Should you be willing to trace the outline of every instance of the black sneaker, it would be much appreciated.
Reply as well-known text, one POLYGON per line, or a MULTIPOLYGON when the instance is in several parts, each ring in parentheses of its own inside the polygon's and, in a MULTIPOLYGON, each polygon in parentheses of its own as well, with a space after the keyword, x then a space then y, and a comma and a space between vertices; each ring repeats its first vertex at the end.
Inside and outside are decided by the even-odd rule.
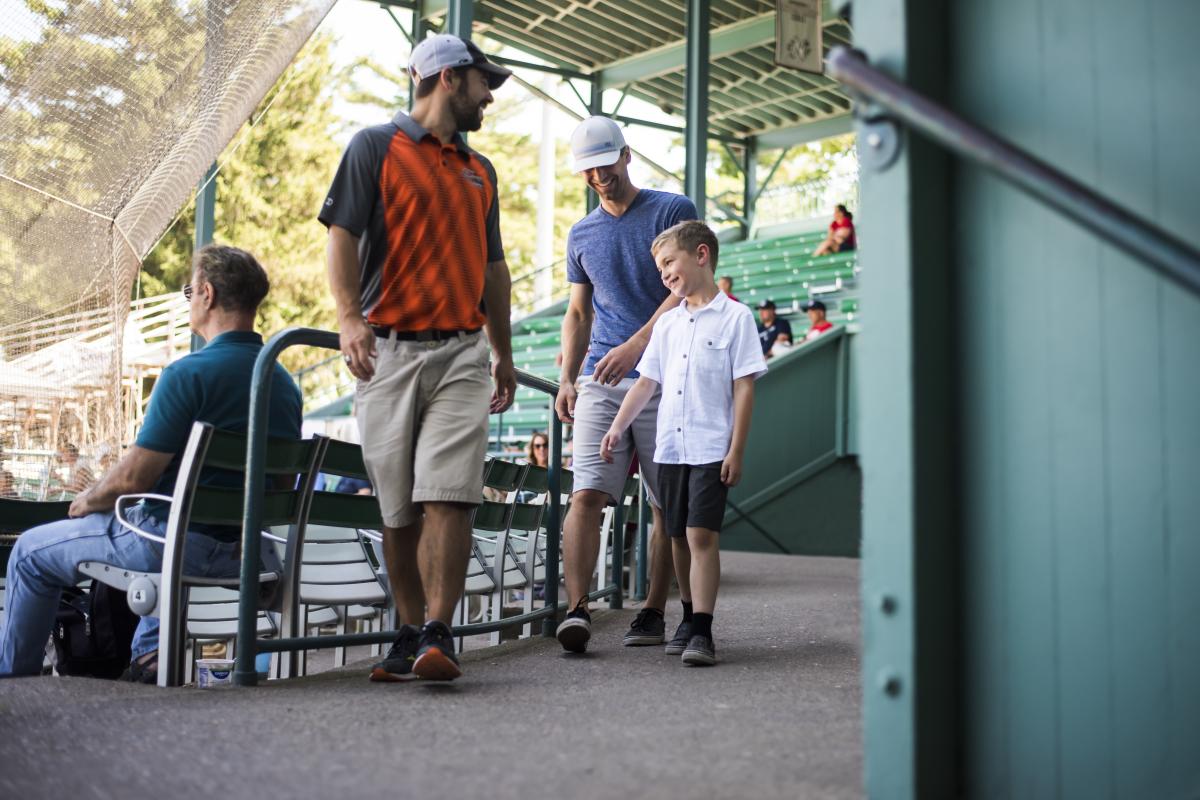
POLYGON ((682 663, 704 666, 710 666, 715 664, 715 647, 711 637, 697 634, 691 637, 681 656, 682 663))
POLYGON ((454 652, 453 636, 449 627, 443 622, 433 620, 425 624, 420 632, 420 638, 415 660, 411 671, 424 680, 449 681, 460 677, 462 672, 454 652))
POLYGON ((665 653, 669 655, 681 655, 686 648, 691 638, 691 621, 685 621, 680 623, 673 637, 666 645, 664 649, 665 653))
POLYGON ((564 650, 575 653, 584 653, 591 636, 591 618, 587 608, 587 600, 586 595, 566 617, 556 630, 556 637, 564 650))
POLYGON ((383 659, 373 666, 369 679, 374 682, 403 682, 412 680, 418 677, 411 671, 415 660, 420 632, 414 625, 403 625, 399 630, 397 638, 383 659))
POLYGON ((665 621, 662 613, 656 609, 643 608, 637 614, 623 640, 624 646, 646 646, 662 644, 665 637, 665 621))

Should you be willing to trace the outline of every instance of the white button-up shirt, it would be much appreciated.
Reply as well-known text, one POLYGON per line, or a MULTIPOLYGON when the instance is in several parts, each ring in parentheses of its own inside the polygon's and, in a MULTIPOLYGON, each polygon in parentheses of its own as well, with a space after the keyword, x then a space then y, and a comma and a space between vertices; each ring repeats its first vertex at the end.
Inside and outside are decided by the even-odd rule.
POLYGON ((640 375, 661 384, 662 393, 658 411, 655 460, 659 463, 700 465, 723 461, 728 453, 732 435, 733 413, 732 393, 734 380, 751 375, 758 377, 767 371, 752 313, 746 306, 719 292, 709 304, 694 312, 688 310, 686 300, 660 317, 654 325, 649 343, 637 368, 640 375))

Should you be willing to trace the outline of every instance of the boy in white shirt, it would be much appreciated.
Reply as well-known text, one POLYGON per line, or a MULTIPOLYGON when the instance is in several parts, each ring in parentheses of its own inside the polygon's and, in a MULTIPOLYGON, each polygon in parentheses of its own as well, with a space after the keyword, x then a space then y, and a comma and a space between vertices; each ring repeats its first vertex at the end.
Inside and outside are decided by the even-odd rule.
POLYGON ((714 278, 718 252, 717 236, 702 222, 686 221, 663 231, 650 246, 663 282, 682 302, 659 318, 637 369, 641 376, 628 393, 601 444, 601 456, 608 461, 629 426, 661 384, 662 392, 658 414, 655 461, 659 465, 658 488, 684 609, 684 619, 665 652, 680 655, 684 664, 714 665, 715 651, 711 629, 720 576, 718 540, 728 489, 739 482, 752 409, 755 378, 767 371, 751 310, 718 291, 714 278))

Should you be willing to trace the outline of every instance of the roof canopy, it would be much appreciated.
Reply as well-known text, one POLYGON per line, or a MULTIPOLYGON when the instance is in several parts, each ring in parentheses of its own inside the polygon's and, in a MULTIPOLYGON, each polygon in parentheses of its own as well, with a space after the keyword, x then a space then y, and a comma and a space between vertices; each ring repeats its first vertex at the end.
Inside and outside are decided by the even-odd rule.
MULTIPOLYGON (((603 89, 621 89, 672 114, 682 114, 685 88, 686 0, 476 0, 473 11, 474 31, 516 49, 597 81, 603 89)), ((761 147, 776 147, 848 131, 851 101, 830 78, 781 67, 774 63, 775 0, 710 0, 709 136, 738 140, 756 135, 761 147)), ((830 0, 823 0, 823 48, 851 42, 850 25, 835 13, 830 0)), ((427 0, 421 5, 426 19, 446 15, 448 0, 427 0)), ((389 4, 411 6, 404 1, 389 4)))

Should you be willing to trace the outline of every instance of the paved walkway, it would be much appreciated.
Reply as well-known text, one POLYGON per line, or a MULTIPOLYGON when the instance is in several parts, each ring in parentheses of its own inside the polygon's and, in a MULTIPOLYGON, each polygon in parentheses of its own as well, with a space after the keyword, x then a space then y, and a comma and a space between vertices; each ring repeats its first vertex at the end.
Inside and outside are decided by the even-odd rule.
MULTIPOLYGON (((597 612, 593 648, 584 656, 564 656, 554 641, 537 638, 464 654, 465 676, 453 685, 370 685, 361 665, 252 689, 218 691, 170 690, 100 681, 53 677, 0 681, 0 797, 120 798, 145 797, 456 798, 804 798, 860 797, 862 769, 859 678, 858 561, 749 554, 724 554, 724 584, 714 627, 720 663, 711 669, 685 667, 656 648, 623 648, 619 642, 633 611, 597 612)), ((678 602, 668 608, 668 631, 679 621, 678 602)))

